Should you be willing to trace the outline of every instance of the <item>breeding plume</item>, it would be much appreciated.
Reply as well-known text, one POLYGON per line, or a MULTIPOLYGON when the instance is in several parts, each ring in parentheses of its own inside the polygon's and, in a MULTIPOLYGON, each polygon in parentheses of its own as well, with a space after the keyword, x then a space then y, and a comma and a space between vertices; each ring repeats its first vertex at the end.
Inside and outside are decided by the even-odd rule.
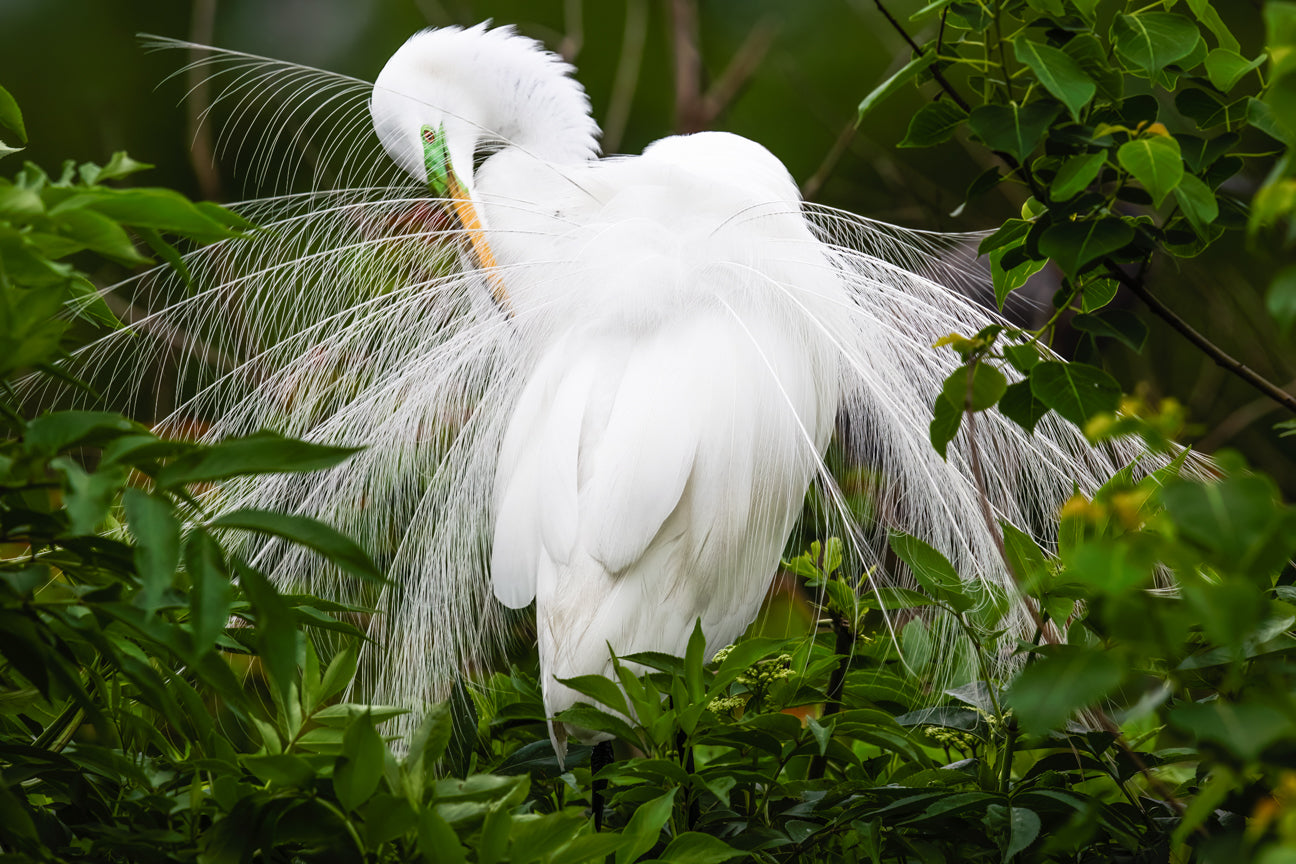
MULTIPOLYGON (((240 207, 261 232, 187 255, 193 286, 182 288, 160 270, 114 292, 131 323, 79 356, 112 387, 135 387, 162 352, 172 355, 163 428, 205 421, 211 438, 269 428, 311 440, 364 447, 350 462, 322 474, 246 479, 213 492, 213 506, 278 508, 323 519, 362 540, 393 580, 381 597, 365 596, 305 552, 271 542, 247 550, 284 585, 375 605, 367 697, 416 709, 444 696, 452 679, 507 642, 512 610, 534 605, 546 708, 556 714, 577 698, 556 679, 610 671, 609 650, 681 652, 698 618, 713 651, 736 639, 755 616, 811 488, 863 573, 879 563, 887 530, 907 530, 943 551, 966 578, 1010 584, 984 521, 963 436, 941 458, 927 440, 933 400, 958 359, 932 343, 949 332, 973 333, 998 319, 967 298, 963 282, 977 278, 962 238, 910 232, 804 202, 783 164, 761 145, 727 133, 663 138, 639 156, 600 158, 589 102, 567 63, 506 27, 419 32, 394 54, 373 84, 226 51, 201 61, 233 110, 224 151, 250 157, 259 178, 310 188, 240 207), (868 519, 852 514, 823 457, 833 439, 844 460, 875 480, 868 519)), ((987 495, 997 517, 1030 532, 1078 486, 1090 492, 1117 467, 1068 424, 1047 416, 1032 436, 992 413, 976 423, 987 495)), ((1020 609, 1004 625, 1023 625, 1020 609)))

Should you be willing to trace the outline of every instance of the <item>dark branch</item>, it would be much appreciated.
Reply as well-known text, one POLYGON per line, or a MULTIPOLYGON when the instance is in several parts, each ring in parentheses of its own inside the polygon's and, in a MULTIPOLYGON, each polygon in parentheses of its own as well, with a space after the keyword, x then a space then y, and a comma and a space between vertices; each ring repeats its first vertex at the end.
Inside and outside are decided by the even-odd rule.
POLYGON ((1109 273, 1145 303, 1152 312, 1167 323, 1213 360, 1216 364, 1245 381, 1253 387, 1291 412, 1296 415, 1296 397, 1281 388, 1227 353, 1204 335, 1191 326, 1151 293, 1141 279, 1134 279, 1109 260, 1103 262, 1109 273))

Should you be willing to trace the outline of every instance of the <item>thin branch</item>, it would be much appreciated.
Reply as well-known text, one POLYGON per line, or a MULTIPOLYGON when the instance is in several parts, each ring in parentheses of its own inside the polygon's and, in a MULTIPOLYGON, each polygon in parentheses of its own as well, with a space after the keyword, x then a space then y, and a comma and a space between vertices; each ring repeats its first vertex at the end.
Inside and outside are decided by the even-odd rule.
POLYGON ((767 16, 756 23, 723 72, 702 99, 701 120, 704 126, 710 126, 719 115, 731 104, 747 81, 755 72, 777 36, 779 28, 772 18, 767 16))
POLYGON ((1132 278, 1110 260, 1103 260, 1108 272, 1146 304, 1150 310, 1176 330, 1221 367, 1245 381, 1254 388, 1296 415, 1296 397, 1284 390, 1227 353, 1190 325, 1152 294, 1140 279, 1132 278))
MULTIPOLYGON (((190 66, 187 83, 190 94, 185 101, 187 132, 191 141, 190 158, 203 197, 210 200, 221 200, 221 182, 215 165, 212 126, 201 121, 210 109, 211 102, 209 74, 200 62, 209 53, 205 48, 193 47, 190 51, 190 66)), ((190 41, 199 45, 208 45, 213 41, 214 27, 218 0, 193 0, 191 14, 190 41)))
POLYGON ((675 61, 675 125, 677 131, 683 133, 699 131, 704 127, 700 124, 702 95, 701 78, 702 69, 699 47, 699 24, 696 0, 672 0, 670 8, 675 61))
POLYGON ((604 132, 602 142, 604 153, 613 153, 619 150, 628 120, 642 65, 647 30, 648 10, 646 0, 627 0, 625 7, 625 20, 621 49, 613 82, 612 91, 603 126, 604 132))
MULTIPOLYGON (((922 50, 900 23, 883 4, 881 0, 874 0, 875 5, 892 26, 904 39, 916 55, 922 55, 922 50)), ((954 89, 936 63, 930 67, 934 79, 957 105, 965 111, 970 111, 970 106, 954 89)))
POLYGON ((852 117, 844 126, 821 163, 812 176, 805 181, 801 188, 802 197, 808 201, 814 199, 837 166, 841 158, 847 151, 857 132, 857 121, 852 117))

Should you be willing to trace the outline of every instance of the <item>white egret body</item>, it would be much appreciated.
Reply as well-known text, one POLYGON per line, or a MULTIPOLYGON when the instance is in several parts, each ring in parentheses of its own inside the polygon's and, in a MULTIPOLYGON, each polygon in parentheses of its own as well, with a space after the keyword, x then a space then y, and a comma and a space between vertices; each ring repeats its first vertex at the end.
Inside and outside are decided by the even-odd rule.
MULTIPOLYGON (((587 99, 565 63, 509 28, 420 32, 393 56, 374 85, 227 52, 208 62, 247 116, 281 125, 252 149, 263 169, 283 131, 347 156, 332 189, 247 203, 242 211, 273 232, 251 242, 221 244, 187 256, 195 290, 135 322, 145 346, 187 335, 208 360, 180 365, 181 396, 169 422, 210 416, 213 437, 271 426, 287 434, 366 448, 341 467, 320 474, 249 478, 219 489, 214 507, 276 507, 326 520, 364 541, 393 577, 370 628, 382 652, 367 666, 371 699, 416 708, 444 696, 453 677, 506 638, 502 608, 535 604, 545 702, 552 715, 577 697, 554 679, 609 670, 609 650, 681 652, 699 617, 712 651, 735 639, 753 619, 811 483, 833 512, 851 554, 866 567, 878 563, 888 530, 912 532, 943 552, 961 573, 1011 591, 1011 582, 983 519, 963 432, 942 460, 927 440, 933 400, 958 359, 931 343, 951 331, 971 334, 998 320, 952 287, 974 274, 954 241, 803 204, 787 171, 767 149, 737 136, 713 132, 664 139, 638 157, 599 159, 587 99), (836 428, 845 452, 878 479, 874 521, 858 524, 821 458, 836 428), (421 217, 431 206, 452 208, 459 228, 421 217), (268 91, 293 107, 269 112, 259 100, 268 91)), ((1028 532, 1078 488, 1091 493, 1117 466, 1068 423, 1047 416, 1032 435, 990 412, 976 423, 987 493, 996 516, 1028 532)), ((248 552, 284 585, 372 603, 300 550, 262 540, 248 552)), ((133 336, 118 332, 82 354, 89 368, 114 369, 133 336)), ((1018 608, 1002 623, 1016 633, 1027 619, 1018 608)))

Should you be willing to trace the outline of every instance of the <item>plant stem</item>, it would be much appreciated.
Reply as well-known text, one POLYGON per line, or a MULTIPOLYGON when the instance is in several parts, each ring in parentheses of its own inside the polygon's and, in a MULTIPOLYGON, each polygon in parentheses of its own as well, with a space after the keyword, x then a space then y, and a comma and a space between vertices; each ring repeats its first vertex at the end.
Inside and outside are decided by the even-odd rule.
MULTIPOLYGON (((915 54, 921 55, 923 51, 886 7, 882 4, 882 0, 874 0, 875 5, 892 26, 905 40, 915 54)), ((954 89, 936 64, 932 64, 931 69, 933 77, 954 102, 965 111, 970 111, 970 106, 954 89)))

